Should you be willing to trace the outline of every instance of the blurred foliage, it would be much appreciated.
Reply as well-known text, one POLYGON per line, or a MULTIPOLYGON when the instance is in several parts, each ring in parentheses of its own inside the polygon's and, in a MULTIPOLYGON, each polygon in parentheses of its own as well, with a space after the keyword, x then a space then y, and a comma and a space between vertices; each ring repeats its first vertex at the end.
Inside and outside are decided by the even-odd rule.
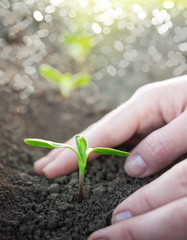
POLYGON ((66 73, 62 74, 61 72, 47 64, 42 64, 39 69, 41 75, 49 81, 55 83, 59 86, 60 91, 63 97, 67 98, 74 89, 86 87, 90 82, 90 75, 86 73, 82 72, 80 72, 76 74, 66 73))
POLYGON ((43 63, 47 63, 65 73, 89 72, 92 77, 92 87, 88 87, 85 92, 80 91, 80 94, 89 96, 90 102, 99 101, 106 98, 112 105, 117 98, 118 104, 133 93, 136 88, 144 84, 151 82, 182 75, 187 73, 187 0, 153 0, 151 1, 141 0, 48 0, 0 0, 0 57, 2 60, 0 66, 0 85, 12 81, 15 89, 22 91, 22 99, 26 99, 40 86, 46 87, 46 82, 39 78, 38 66, 43 63), (8 60, 7 66, 20 63, 20 67, 23 71, 18 70, 13 76, 10 70, 6 71, 6 67, 5 67, 2 62, 8 60), (114 93, 114 89, 117 93, 114 98, 110 98, 114 93), (83 36, 88 36, 87 40, 83 40, 83 36), (90 38, 93 38, 93 44, 90 38))
MULTIPOLYGON (((90 83, 91 77, 89 73, 81 72, 75 73, 77 74, 66 73, 62 74, 61 72, 47 64, 44 64, 40 66, 39 70, 41 75, 45 78, 51 82, 55 82, 59 86, 61 94, 65 97, 67 98, 74 89, 81 88, 85 87, 90 83)), ((64 36, 64 44, 69 55, 75 59, 75 61, 80 62, 84 62, 90 51, 93 46, 94 40, 93 42, 93 38, 91 35, 80 33, 82 34, 72 33, 66 33, 64 36)))
POLYGON ((91 35, 80 33, 82 34, 76 33, 68 33, 64 35, 64 43, 68 52, 68 54, 72 57, 77 61, 83 62, 86 58, 92 48, 94 44, 94 40, 92 36, 91 35))

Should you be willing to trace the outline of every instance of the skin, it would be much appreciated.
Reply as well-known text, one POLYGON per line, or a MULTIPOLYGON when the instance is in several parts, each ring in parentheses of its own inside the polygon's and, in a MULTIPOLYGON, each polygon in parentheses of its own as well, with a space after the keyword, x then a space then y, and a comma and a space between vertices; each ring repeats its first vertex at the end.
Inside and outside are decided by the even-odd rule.
MULTIPOLYGON (((124 167, 126 172, 133 177, 145 177, 157 172, 170 164, 180 156, 187 152, 187 75, 180 77, 146 85, 137 90, 133 96, 126 102, 81 133, 88 139, 88 145, 92 147, 101 146, 113 147, 123 143, 129 144, 136 143, 136 145, 127 159, 124 167)), ((112 220, 112 225, 106 228, 97 231, 90 236, 89 240, 107 239, 150 240, 179 240, 185 240, 187 236, 187 230, 186 226, 187 218, 187 159, 176 165, 151 183, 143 187, 130 196, 114 209, 112 220)), ((71 152, 67 150, 58 149, 52 151, 46 156, 38 160, 34 165, 35 171, 39 174, 43 174, 49 178, 54 178, 59 176, 68 174, 77 169, 77 163, 76 156, 71 152)), ((72 144, 71 138, 68 142, 72 144)), ((92 159, 96 156, 92 156, 92 159)))

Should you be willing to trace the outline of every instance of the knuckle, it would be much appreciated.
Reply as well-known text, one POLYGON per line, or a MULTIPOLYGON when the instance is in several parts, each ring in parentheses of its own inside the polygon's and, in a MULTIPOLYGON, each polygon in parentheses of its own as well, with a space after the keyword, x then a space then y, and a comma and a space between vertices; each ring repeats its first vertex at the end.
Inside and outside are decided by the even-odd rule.
POLYGON ((152 84, 150 83, 151 84, 146 84, 140 87, 136 90, 135 94, 140 95, 138 94, 143 94, 149 90, 152 84))
POLYGON ((147 94, 148 93, 147 89, 147 85, 143 85, 145 86, 142 86, 136 90, 132 97, 130 98, 132 99, 142 101, 142 97, 143 99, 147 94))
MULTIPOLYGON (((169 163, 170 157, 171 159, 170 149, 172 145, 170 140, 169 142, 169 139, 167 135, 161 134, 160 136, 154 132, 148 136, 145 140, 145 144, 147 149, 150 153, 152 157, 152 161, 154 161, 153 165, 159 165, 157 166, 163 165, 167 165, 167 160, 169 163)), ((150 160, 151 162, 151 159, 150 160)))
POLYGON ((155 208, 152 203, 150 199, 150 197, 148 193, 149 187, 149 185, 148 185, 143 188, 141 189, 143 190, 141 198, 142 202, 146 205, 146 209, 147 209, 151 210, 155 208))
POLYGON ((177 213, 177 215, 174 222, 176 230, 178 231, 176 232, 180 232, 181 235, 185 236, 185 238, 180 238, 182 239, 186 239, 187 233, 186 223, 187 221, 187 211, 186 207, 187 203, 187 197, 186 197, 179 199, 173 210, 177 213))
POLYGON ((135 97, 144 96, 147 94, 149 95, 153 93, 151 92, 155 92, 155 85, 157 85, 157 83, 149 83, 147 84, 146 84, 138 88, 135 92, 133 96, 135 97))
POLYGON ((174 170, 176 181, 178 181, 178 184, 182 191, 184 191, 185 196, 187 193, 187 159, 183 161, 184 162, 179 163, 172 168, 173 172, 174 170))
POLYGON ((134 235, 134 232, 131 226, 126 226, 126 228, 122 228, 122 230, 121 234, 120 239, 132 240, 136 240, 137 239, 134 235))
MULTIPOLYGON (((182 216, 182 221, 180 221, 184 223, 185 222, 186 224, 187 220, 187 211, 186 207, 187 203, 187 197, 184 197, 182 200, 181 208, 180 209, 181 213, 180 216, 182 216)), ((185 229, 187 234, 187 229, 185 224, 185 229)))

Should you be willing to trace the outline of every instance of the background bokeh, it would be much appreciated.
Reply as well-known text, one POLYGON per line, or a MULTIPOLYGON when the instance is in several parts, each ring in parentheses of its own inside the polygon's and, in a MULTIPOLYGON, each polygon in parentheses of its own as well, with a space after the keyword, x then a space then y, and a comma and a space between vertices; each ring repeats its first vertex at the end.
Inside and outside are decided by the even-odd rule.
POLYGON ((148 83, 186 74, 187 70, 186 58, 187 54, 187 1, 151 1, 141 0, 137 1, 107 0, 34 0, 0 0, 0 85, 12 84, 15 90, 19 90, 22 98, 25 102, 28 96, 39 89, 56 88, 42 78, 38 71, 38 67, 43 63, 49 64, 64 73, 67 72, 75 73, 79 71, 85 71, 90 73, 92 77, 92 81, 89 87, 79 90, 79 94, 86 97, 87 101, 93 102, 102 106, 110 105, 115 107, 132 95, 132 94, 138 87, 148 83), (91 49, 87 57, 81 61, 76 61, 68 52, 68 48, 64 41, 64 37, 67 33, 74 34, 85 34, 91 37, 93 41, 91 49))

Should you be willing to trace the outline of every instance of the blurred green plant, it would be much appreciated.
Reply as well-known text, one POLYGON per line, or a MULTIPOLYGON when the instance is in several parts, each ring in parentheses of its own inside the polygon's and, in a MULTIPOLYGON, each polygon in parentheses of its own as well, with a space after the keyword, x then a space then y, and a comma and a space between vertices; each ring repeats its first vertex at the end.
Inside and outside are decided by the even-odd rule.
POLYGON ((40 65, 39 70, 40 74, 49 81, 54 83, 57 84, 60 90, 62 96, 66 98, 69 97, 70 93, 75 89, 79 88, 83 88, 87 86, 90 82, 91 81, 91 77, 90 74, 84 72, 80 72, 75 74, 67 73, 62 73, 58 70, 49 65, 45 64, 41 64, 43 65, 40 65))
POLYGON ((83 62, 86 58, 89 53, 93 47, 94 43, 94 39, 91 35, 80 33, 82 34, 76 33, 66 33, 63 38, 64 45, 66 46, 68 54, 72 57, 77 61, 79 62, 83 62))
MULTIPOLYGON (((85 72, 79 72, 75 74, 67 73, 62 73, 58 70, 51 66, 46 64, 42 64, 41 66, 40 64, 39 70, 40 74, 49 81, 57 84, 63 97, 67 98, 73 90, 79 88, 83 88, 89 85, 91 78, 90 74, 85 72)), ((80 33, 82 34, 76 33, 66 33, 64 36, 64 44, 66 47, 68 53, 71 57, 75 59, 75 61, 83 63, 92 48, 94 44, 94 41, 92 36, 91 35, 80 33)))
POLYGON ((81 202, 83 197, 83 190, 84 178, 85 170, 87 163, 88 156, 93 152, 97 154, 104 155, 124 156, 128 156, 130 153, 110 148, 106 148, 100 147, 92 148, 88 147, 87 141, 86 141, 85 137, 84 137, 80 135, 76 135, 75 137, 75 141, 77 149, 77 150, 72 147, 72 146, 68 144, 64 144, 50 141, 48 141, 41 139, 28 138, 24 140, 25 143, 31 145, 31 146, 49 148, 68 148, 72 150, 77 156, 78 160, 79 174, 79 194, 78 201, 81 202))

